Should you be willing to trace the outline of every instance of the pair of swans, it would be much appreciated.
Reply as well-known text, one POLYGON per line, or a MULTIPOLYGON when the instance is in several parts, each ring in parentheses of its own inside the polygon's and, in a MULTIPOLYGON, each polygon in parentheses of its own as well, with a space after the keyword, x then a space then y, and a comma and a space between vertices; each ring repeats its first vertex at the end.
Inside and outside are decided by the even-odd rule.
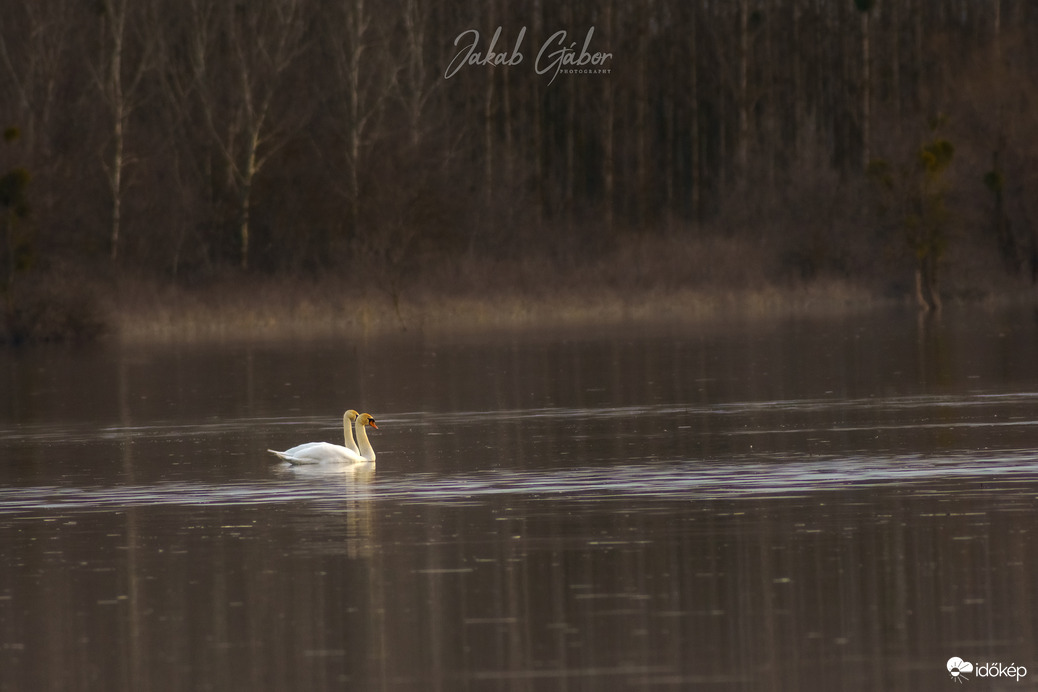
POLYGON ((366 427, 378 428, 373 417, 367 413, 360 414, 356 411, 351 409, 344 414, 343 419, 345 446, 322 442, 312 442, 299 445, 284 451, 267 450, 293 465, 335 462, 356 464, 374 462, 376 457, 367 436, 366 427), (356 443, 351 430, 351 422, 356 427, 356 443))

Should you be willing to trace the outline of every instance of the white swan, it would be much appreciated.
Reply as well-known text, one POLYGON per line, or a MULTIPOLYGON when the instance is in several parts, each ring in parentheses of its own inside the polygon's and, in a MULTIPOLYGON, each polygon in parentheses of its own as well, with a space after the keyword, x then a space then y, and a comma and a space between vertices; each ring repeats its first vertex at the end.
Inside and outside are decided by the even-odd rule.
MULTIPOLYGON (((355 410, 351 409, 344 413, 343 418, 344 444, 345 448, 359 455, 359 451, 354 439, 352 426, 360 414, 355 410)), ((328 443, 305 443, 285 451, 283 454, 292 455, 304 453, 309 448, 326 444, 328 443)))
POLYGON ((344 441, 344 446, 353 451, 359 453, 357 445, 355 441, 352 428, 353 424, 360 415, 356 410, 350 409, 344 413, 343 419, 344 441))
POLYGON ((357 415, 352 409, 344 414, 344 436, 347 447, 324 442, 305 443, 284 451, 267 450, 291 464, 312 464, 332 462, 357 463, 374 462, 376 456, 365 431, 366 425, 378 430, 373 417, 366 413, 357 415), (354 417, 358 446, 353 448, 353 438, 349 431, 349 422, 354 417))

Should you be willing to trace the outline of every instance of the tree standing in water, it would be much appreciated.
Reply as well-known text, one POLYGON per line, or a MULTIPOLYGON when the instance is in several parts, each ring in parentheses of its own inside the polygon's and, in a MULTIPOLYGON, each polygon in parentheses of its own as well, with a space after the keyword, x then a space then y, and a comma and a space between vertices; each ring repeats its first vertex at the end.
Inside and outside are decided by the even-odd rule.
POLYGON ((941 308, 939 281, 939 268, 949 241, 949 215, 946 204, 948 187, 944 174, 954 157, 954 146, 948 141, 938 136, 937 130, 944 119, 938 116, 930 120, 932 138, 917 148, 910 163, 893 166, 885 159, 874 159, 868 166, 868 174, 883 190, 884 207, 893 212, 896 226, 902 229, 905 246, 911 254, 914 266, 915 296, 920 308, 928 312, 939 312, 941 308))
POLYGON ((948 238, 948 213, 945 201, 948 188, 942 175, 953 159, 954 147, 950 142, 935 136, 933 140, 921 146, 917 154, 919 170, 922 176, 918 191, 911 203, 905 222, 906 238, 916 260, 915 275, 916 297, 921 309, 938 313, 941 308, 938 273, 939 265, 947 246, 948 238))

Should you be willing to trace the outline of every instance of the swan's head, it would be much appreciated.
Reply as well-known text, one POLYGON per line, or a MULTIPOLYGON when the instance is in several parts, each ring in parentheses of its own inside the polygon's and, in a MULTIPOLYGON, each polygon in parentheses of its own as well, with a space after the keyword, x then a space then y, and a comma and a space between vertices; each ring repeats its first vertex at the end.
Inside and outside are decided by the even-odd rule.
POLYGON ((374 419, 371 415, 367 413, 359 414, 358 423, 362 426, 369 426, 374 429, 378 429, 374 419))
POLYGON ((355 410, 351 409, 346 411, 344 415, 351 423, 357 420, 360 414, 355 410))

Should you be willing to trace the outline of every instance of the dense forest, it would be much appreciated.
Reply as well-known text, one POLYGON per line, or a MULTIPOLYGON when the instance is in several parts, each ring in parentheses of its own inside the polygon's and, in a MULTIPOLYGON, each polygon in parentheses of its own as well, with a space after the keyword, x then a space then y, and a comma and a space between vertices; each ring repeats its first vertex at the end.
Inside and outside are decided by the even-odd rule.
POLYGON ((347 273, 397 298, 417 284, 465 275, 475 289, 520 276, 500 267, 538 265, 546 275, 586 276, 581 267, 626 265, 632 253, 640 253, 638 282, 680 284, 763 277, 775 281, 844 277, 917 298, 928 309, 940 308, 940 296, 994 274, 1023 288, 1038 272, 1033 195, 1038 186, 1038 89, 1038 5, 1018 0, 680 0, 505 3, 440 0, 264 0, 36 0, 9 4, 0 23, 0 217, 3 290, 10 318, 21 285, 77 275, 127 275, 178 285, 199 285, 216 276, 300 278, 347 273), (682 247, 700 256, 720 242, 731 248, 722 267, 680 261, 682 247))

